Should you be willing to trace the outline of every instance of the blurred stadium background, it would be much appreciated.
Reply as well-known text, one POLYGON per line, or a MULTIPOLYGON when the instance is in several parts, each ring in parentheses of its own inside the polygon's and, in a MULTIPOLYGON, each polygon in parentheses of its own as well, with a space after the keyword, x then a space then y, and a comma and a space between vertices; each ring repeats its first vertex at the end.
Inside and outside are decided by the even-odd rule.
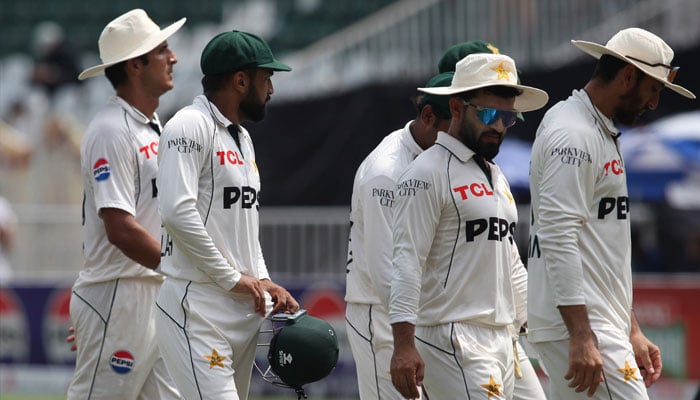
MULTIPOLYGON (((267 39, 277 57, 295 69, 273 77, 275 89, 266 120, 251 127, 263 181, 261 204, 261 240, 272 277, 289 286, 307 311, 332 323, 341 336, 341 357, 337 368, 326 380, 308 385, 310 398, 356 398, 354 366, 344 335, 344 277, 350 196, 355 168, 381 138, 415 116, 409 99, 437 70, 437 60, 447 47, 466 40, 487 40, 516 60, 523 82, 549 91, 550 106, 587 82, 595 62, 569 44, 570 38, 603 42, 623 27, 642 26, 664 38, 677 52, 673 64, 682 66, 676 82, 700 93, 700 2, 693 0, 203 0, 196 1, 168 0, 0 0, 0 198, 0 224, 14 227, 13 246, 1 248, 0 265, 0 397, 62 395, 71 376, 74 359, 64 341, 67 332, 69 288, 82 265, 80 228, 82 190, 79 173, 79 144, 85 125, 113 91, 105 78, 76 83, 77 72, 98 62, 97 39, 105 23, 131 8, 143 8, 161 27, 184 16, 189 20, 168 42, 179 58, 174 72, 176 88, 162 97, 159 114, 163 122, 200 92, 199 54, 205 43, 219 31, 238 29, 255 33, 267 39), (68 75, 68 79, 46 80, 46 65, 60 66, 68 75)), ((698 103, 664 91, 659 108, 622 136, 629 177, 634 242, 635 310, 646 332, 664 351, 664 378, 652 390, 652 399, 696 399, 700 377, 700 315, 693 306, 700 293, 700 115, 698 103)), ((530 145, 542 112, 528 113, 525 122, 512 127, 497 159, 509 176, 520 208, 519 242, 526 255, 528 200, 527 166, 530 145)), ((280 396, 288 393, 254 377, 254 396, 280 396)))

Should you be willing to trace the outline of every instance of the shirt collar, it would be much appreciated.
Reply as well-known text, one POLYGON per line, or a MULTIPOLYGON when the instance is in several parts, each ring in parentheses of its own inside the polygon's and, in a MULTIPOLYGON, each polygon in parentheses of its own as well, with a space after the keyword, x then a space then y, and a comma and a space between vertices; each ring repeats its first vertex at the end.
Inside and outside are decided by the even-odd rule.
POLYGON ((591 114, 599 123, 603 127, 607 134, 616 138, 620 135, 619 130, 615 127, 614 122, 611 118, 609 118, 598 109, 592 102, 589 95, 582 88, 581 90, 575 90, 573 93, 573 97, 574 97, 581 101, 591 114))
POLYGON ((210 101, 205 95, 199 95, 195 97, 195 103, 198 103, 208 110, 212 116, 215 122, 221 127, 225 129, 233 123, 224 116, 216 106, 215 104, 210 101))
POLYGON ((437 138, 436 143, 444 147, 463 163, 467 161, 475 155, 474 151, 464 145, 461 141, 445 132, 439 131, 437 138))
POLYGON ((413 121, 412 119, 405 125, 401 133, 401 141, 406 144, 406 145, 413 154, 417 156, 418 154, 422 153, 423 150, 418 144, 415 140, 410 130, 410 126, 413 121))
POLYGON ((157 113, 154 113, 151 119, 135 107, 130 104, 122 98, 116 95, 113 95, 110 100, 115 103, 122 107, 130 117, 146 126, 149 122, 154 122, 161 126, 157 113))

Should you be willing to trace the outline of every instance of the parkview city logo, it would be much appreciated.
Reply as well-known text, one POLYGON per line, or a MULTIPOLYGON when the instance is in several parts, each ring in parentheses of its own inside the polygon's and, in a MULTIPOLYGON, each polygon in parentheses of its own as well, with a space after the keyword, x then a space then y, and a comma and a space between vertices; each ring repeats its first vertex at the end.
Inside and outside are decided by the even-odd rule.
POLYGON ((130 372, 133 368, 135 363, 134 358, 130 352, 123 350, 119 350, 112 354, 110 360, 110 364, 113 370, 119 374, 126 374, 130 372))
POLYGON ((110 174, 110 167, 108 161, 103 158, 99 158, 95 163, 93 167, 93 176, 96 181, 103 181, 109 178, 110 174))

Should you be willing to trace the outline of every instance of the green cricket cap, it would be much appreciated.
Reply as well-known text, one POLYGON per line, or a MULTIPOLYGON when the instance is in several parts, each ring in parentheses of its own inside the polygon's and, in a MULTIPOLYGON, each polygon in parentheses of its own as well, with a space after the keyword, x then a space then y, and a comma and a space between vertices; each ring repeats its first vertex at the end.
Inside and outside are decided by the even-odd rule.
MULTIPOLYGON (((427 93, 423 95, 423 102, 432 106, 434 110, 443 116, 451 117, 449 105, 450 96, 430 94, 427 93)), ((434 76, 426 83, 425 87, 450 87, 454 73, 455 72, 444 72, 434 76)))
POLYGON ((215 75, 229 72, 233 72, 251 68, 266 68, 277 71, 292 71, 291 67, 275 59, 269 46, 262 38, 250 33, 234 30, 219 34, 209 41, 202 53, 200 61, 200 66, 204 75, 215 75))
POLYGON ((469 41, 454 45, 447 49, 439 61, 438 66, 439 73, 455 71, 455 67, 458 61, 470 54, 481 53, 486 53, 499 54, 499 49, 487 42, 478 40, 479 41, 469 41))
POLYGON ((300 389, 302 385, 320 380, 330 374, 336 365, 339 354, 337 335, 331 325, 325 321, 305 314, 297 318, 288 320, 272 338, 267 357, 272 370, 284 383, 295 389, 300 389))

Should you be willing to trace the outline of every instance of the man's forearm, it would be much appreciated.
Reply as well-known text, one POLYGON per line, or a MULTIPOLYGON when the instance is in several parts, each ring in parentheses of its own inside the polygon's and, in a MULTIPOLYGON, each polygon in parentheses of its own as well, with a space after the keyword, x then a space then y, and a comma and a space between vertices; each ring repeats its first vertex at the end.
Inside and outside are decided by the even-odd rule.
POLYGON ((413 347, 415 346, 414 339, 415 329, 415 325, 408 322, 401 322, 392 324, 392 329, 394 340, 394 346, 397 348, 402 348, 408 346, 413 347))
POLYGON ((558 306, 559 311, 566 326, 571 338, 585 338, 592 335, 592 330, 591 328, 586 305, 582 304, 580 305, 558 306))

